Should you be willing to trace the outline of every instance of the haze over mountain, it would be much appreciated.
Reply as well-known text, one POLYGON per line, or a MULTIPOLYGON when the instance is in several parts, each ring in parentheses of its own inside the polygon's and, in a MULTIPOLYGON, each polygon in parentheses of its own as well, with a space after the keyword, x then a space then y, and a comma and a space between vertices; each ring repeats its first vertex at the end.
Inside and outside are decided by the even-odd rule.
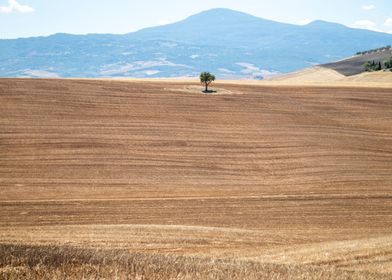
POLYGON ((261 78, 275 72, 285 73, 318 64, 328 63, 351 56, 358 51, 375 48, 391 44, 392 34, 349 28, 343 25, 321 21, 316 21, 304 26, 281 23, 255 17, 244 13, 226 9, 214 9, 197 14, 177 23, 144 29, 137 32, 121 35, 100 34, 82 35, 57 34, 52 36, 7 40, 0 40, 0 76, 5 77, 161 77, 196 76, 202 71, 210 71, 216 73, 219 78, 261 78))

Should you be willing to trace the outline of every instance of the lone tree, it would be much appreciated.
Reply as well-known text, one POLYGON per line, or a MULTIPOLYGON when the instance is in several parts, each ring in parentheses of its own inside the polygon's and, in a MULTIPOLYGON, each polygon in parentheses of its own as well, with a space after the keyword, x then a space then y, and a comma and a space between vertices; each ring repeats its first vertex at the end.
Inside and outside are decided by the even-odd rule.
POLYGON ((215 82, 215 76, 208 72, 204 72, 200 74, 200 79, 201 83, 205 86, 205 91, 203 92, 207 93, 209 92, 208 87, 214 80, 215 82))

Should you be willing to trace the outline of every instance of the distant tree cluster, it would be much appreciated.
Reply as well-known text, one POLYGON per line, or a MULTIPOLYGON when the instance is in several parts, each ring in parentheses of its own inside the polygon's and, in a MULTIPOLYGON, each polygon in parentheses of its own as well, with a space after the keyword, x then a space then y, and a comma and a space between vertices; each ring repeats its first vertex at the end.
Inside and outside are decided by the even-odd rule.
POLYGON ((390 50, 392 47, 391 45, 390 45, 383 47, 369 50, 365 51, 357 52, 356 55, 362 55, 374 53, 380 52, 388 50, 390 50))
POLYGON ((374 59, 373 61, 369 61, 364 64, 365 71, 369 72, 378 71, 382 70, 382 66, 381 61, 377 62, 374 59))
POLYGON ((386 69, 387 69, 391 71, 392 71, 392 57, 388 60, 384 61, 385 70, 386 69))
POLYGON ((364 65, 365 71, 369 72, 385 70, 388 71, 392 71, 392 57, 388 60, 384 61, 384 63, 381 63, 381 61, 374 61, 376 60, 366 62, 364 65))

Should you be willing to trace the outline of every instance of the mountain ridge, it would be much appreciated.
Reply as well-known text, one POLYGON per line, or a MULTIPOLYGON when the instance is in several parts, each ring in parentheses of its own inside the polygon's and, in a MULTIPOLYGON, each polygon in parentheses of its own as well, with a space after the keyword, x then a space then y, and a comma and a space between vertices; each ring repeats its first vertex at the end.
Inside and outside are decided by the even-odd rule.
POLYGON ((277 72, 286 73, 319 64, 329 63, 346 58, 361 50, 375 48, 392 43, 392 35, 370 31, 350 28, 340 24, 318 20, 306 25, 296 25, 277 22, 228 9, 219 8, 201 12, 176 23, 143 29, 122 35, 110 34, 96 34, 78 35, 59 33, 44 37, 0 40, 0 77, 19 77, 28 76, 39 77, 42 73, 60 77, 163 77, 196 76, 202 71, 210 71, 216 73, 219 79, 251 78, 261 78, 277 72))

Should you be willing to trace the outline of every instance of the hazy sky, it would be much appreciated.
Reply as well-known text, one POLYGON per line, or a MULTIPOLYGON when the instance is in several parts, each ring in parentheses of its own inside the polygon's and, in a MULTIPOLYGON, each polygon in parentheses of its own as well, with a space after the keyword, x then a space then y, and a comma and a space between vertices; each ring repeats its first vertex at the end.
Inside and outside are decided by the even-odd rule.
POLYGON ((340 23, 354 27, 364 28, 392 33, 392 0, 241 0, 127 0, 0 0, 0 38, 11 38, 47 35, 61 32, 77 34, 96 33, 113 33, 120 34, 138 30, 142 28, 178 21, 198 12, 212 8, 229 8, 249 13, 259 17, 296 24, 304 24, 316 19, 320 19, 340 23))

